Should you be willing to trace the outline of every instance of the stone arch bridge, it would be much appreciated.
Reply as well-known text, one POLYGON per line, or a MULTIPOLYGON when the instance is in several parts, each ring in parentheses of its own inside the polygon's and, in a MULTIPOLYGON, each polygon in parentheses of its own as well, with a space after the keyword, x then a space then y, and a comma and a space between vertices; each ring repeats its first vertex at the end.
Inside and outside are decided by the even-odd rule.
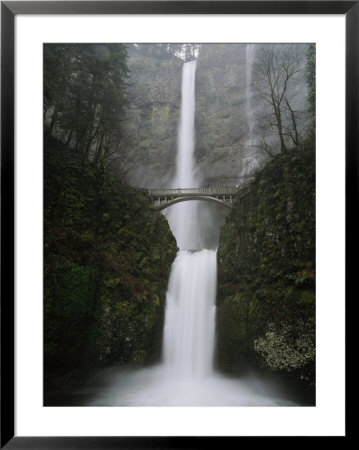
POLYGON ((214 202, 226 207, 231 207, 238 192, 238 188, 229 186, 230 187, 202 188, 189 188, 167 189, 150 189, 146 191, 151 199, 156 210, 162 210, 170 206, 180 202, 197 200, 214 202))

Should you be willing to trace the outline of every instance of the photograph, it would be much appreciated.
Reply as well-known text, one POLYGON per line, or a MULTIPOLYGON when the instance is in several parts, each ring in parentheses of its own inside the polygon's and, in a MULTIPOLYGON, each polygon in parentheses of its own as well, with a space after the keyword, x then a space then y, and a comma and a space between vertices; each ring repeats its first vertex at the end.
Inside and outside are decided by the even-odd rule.
POLYGON ((115 42, 80 43, 43 42, 43 407, 159 407, 163 406, 188 407, 316 407, 316 42, 169 43, 115 42))

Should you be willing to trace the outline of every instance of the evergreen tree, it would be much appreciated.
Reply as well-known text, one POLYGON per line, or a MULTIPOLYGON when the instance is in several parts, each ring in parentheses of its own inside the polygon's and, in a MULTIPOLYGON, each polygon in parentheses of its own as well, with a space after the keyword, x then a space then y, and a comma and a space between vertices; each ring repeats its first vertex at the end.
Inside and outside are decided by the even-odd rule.
POLYGON ((72 146, 76 151, 82 155, 83 163, 90 161, 104 165, 111 156, 119 150, 121 135, 121 121, 125 118, 126 97, 125 93, 128 74, 126 46, 122 44, 45 44, 44 49, 44 108, 46 133, 61 139, 65 143, 72 146))

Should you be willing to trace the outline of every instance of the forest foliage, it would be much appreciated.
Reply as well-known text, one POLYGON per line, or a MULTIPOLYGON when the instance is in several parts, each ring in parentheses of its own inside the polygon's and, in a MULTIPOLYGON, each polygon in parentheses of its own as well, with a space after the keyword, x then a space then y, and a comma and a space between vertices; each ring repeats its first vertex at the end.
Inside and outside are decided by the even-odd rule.
POLYGON ((76 158, 73 150, 56 141, 45 138, 44 199, 44 362, 46 387, 77 383, 85 372, 88 377, 93 369, 115 364, 136 365, 147 363, 158 358, 161 347, 165 294, 170 268, 177 251, 176 242, 163 215, 153 210, 152 204, 145 192, 134 189, 90 165, 83 168, 80 155, 76 158))
POLYGON ((45 44, 44 49, 44 368, 46 388, 77 383, 86 375, 90 376, 94 369, 114 364, 139 365, 152 361, 159 357, 163 324, 165 293, 170 267, 177 251, 176 242, 163 215, 154 210, 146 191, 132 188, 106 169, 113 156, 124 150, 122 141, 123 131, 122 121, 126 115, 127 100, 126 91, 128 74, 126 46, 119 44, 45 44))
POLYGON ((71 147, 81 156, 83 164, 90 161, 96 165, 105 166, 112 157, 121 151, 122 126, 127 102, 126 95, 126 85, 129 74, 127 63, 127 50, 125 45, 119 44, 44 44, 44 117, 45 131, 46 135, 55 137, 65 144, 71 147))
POLYGON ((218 344, 218 363, 223 370, 234 373, 259 365, 267 369, 289 374, 295 379, 312 386, 315 382, 315 147, 308 144, 285 154, 279 154, 255 175, 255 179, 241 190, 221 230, 218 254, 218 313, 217 322, 218 344))

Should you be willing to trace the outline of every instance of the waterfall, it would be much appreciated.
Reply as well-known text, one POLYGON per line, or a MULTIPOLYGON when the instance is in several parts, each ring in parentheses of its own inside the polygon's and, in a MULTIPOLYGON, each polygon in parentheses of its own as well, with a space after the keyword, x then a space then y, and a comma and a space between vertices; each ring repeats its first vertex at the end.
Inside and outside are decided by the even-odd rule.
POLYGON ((251 157, 245 157, 242 162, 242 168, 240 174, 240 179, 248 177, 252 175, 254 171, 258 170, 259 166, 258 162, 255 158, 251 157))
POLYGON ((204 250, 197 252, 190 252, 181 250, 178 255, 173 265, 168 287, 166 316, 164 332, 164 362, 170 370, 170 375, 182 378, 193 378, 200 379, 211 373, 214 347, 215 304, 217 271, 216 252, 212 250, 204 250))
MULTIPOLYGON (((197 209, 197 201, 178 203, 171 207, 168 218, 172 230, 176 238, 180 250, 172 267, 167 293, 163 349, 164 362, 173 375, 182 378, 198 378, 206 376, 211 372, 214 348, 216 283, 217 273, 216 250, 189 251, 200 248, 199 228, 197 209)), ((173 187, 178 188, 198 187, 198 182, 194 174, 195 165, 194 156, 195 79, 196 61, 191 61, 183 65, 181 112, 178 140, 178 147, 176 163, 176 174, 173 187)))
MULTIPOLYGON (((200 225, 197 212, 197 201, 189 201, 172 205, 167 212, 167 217, 180 249, 172 266, 167 290, 163 342, 163 360, 159 365, 134 371, 126 371, 111 373, 111 383, 87 404, 94 406, 165 406, 203 406, 218 405, 222 406, 287 405, 291 402, 276 398, 278 394, 275 389, 269 388, 253 376, 249 379, 227 379, 214 371, 213 360, 215 341, 215 309, 217 278, 217 250, 201 248, 199 236, 200 225)), ((172 186, 176 188, 197 187, 199 182, 195 175, 194 146, 195 81, 196 61, 191 61, 183 65, 181 112, 179 130, 175 178, 172 186)))
MULTIPOLYGON (((194 129, 195 105, 195 82, 196 60, 183 64, 182 83, 181 111, 177 145, 178 147, 176 162, 176 174, 172 186, 174 188, 191 188, 198 187, 198 182, 195 178, 194 171, 194 148, 195 144, 194 129)), ((198 249, 200 245, 198 221, 198 201, 180 203, 168 210, 167 216, 171 229, 176 238, 179 249, 198 249)))
POLYGON ((239 175, 238 184, 244 182, 259 168, 259 164, 254 155, 254 147, 256 140, 254 130, 253 98, 252 85, 252 73, 256 50, 256 44, 246 44, 246 86, 245 90, 246 94, 246 115, 248 131, 247 139, 245 143, 246 151, 241 163, 241 170, 239 175))
POLYGON ((246 47, 246 110, 248 129, 249 130, 248 139, 251 143, 253 140, 253 127, 254 123, 253 116, 252 93, 252 72, 255 55, 256 48, 256 44, 247 44, 246 47))

